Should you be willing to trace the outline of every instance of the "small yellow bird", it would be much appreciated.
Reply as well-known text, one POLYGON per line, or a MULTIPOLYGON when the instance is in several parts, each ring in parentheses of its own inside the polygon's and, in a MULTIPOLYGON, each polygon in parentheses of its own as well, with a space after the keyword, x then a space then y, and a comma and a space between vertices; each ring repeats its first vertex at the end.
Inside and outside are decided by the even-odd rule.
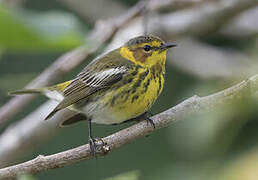
POLYGON ((102 124, 116 124, 124 122, 128 120, 136 118, 142 115, 154 125, 152 121, 146 116, 146 113, 156 100, 163 88, 164 81, 166 54, 168 48, 175 47, 175 43, 166 43, 158 37, 150 35, 134 37, 121 47, 99 57, 94 60, 88 65, 72 80, 49 87, 34 89, 27 89, 10 92, 11 95, 25 94, 30 93, 41 93, 50 98, 60 102, 56 107, 45 119, 49 119, 57 112, 65 108, 76 111, 76 115, 64 121, 62 125, 68 125, 83 120, 88 120, 89 124, 89 141, 91 146, 91 150, 95 153, 95 141, 92 136, 91 122, 102 124))

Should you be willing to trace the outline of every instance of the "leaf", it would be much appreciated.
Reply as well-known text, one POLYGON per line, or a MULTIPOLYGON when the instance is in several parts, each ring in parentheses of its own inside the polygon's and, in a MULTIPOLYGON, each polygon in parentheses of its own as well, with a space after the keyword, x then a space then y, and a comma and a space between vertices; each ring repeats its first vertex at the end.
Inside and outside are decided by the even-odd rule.
POLYGON ((8 9, 0 5, 0 47, 5 49, 9 51, 64 51, 75 47, 83 43, 83 37, 81 27, 79 21, 73 16, 71 14, 60 12, 37 13, 19 9, 8 9))

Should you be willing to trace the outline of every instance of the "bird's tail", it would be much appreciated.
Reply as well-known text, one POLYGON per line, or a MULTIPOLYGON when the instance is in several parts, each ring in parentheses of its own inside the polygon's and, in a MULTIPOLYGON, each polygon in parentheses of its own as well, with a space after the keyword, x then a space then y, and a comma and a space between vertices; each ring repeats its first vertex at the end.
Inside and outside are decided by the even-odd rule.
POLYGON ((15 95, 31 94, 37 94, 44 93, 46 90, 46 88, 38 88, 34 89, 25 89, 12 91, 8 92, 8 95, 14 96, 15 95))
POLYGON ((15 95, 32 94, 42 94, 46 96, 51 99, 58 100, 56 101, 61 101, 62 99, 62 91, 73 81, 67 81, 53 86, 40 88, 30 89, 25 89, 13 91, 8 92, 8 95, 15 96, 15 95))

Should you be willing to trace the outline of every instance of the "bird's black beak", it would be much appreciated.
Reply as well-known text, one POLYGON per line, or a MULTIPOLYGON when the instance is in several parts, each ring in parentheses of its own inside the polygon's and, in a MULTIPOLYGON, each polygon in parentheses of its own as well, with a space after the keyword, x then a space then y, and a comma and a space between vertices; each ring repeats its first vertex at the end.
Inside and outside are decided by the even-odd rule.
POLYGON ((174 43, 165 43, 163 44, 159 47, 163 50, 170 48, 175 47, 178 45, 174 43))

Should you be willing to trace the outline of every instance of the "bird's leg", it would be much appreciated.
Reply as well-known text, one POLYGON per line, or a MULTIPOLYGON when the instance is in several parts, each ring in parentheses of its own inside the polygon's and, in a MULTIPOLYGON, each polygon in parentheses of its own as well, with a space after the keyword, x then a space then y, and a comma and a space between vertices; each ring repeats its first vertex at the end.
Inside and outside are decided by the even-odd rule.
POLYGON ((95 158, 96 156, 96 149, 97 149, 95 141, 97 141, 93 138, 92 133, 91 119, 88 120, 89 135, 89 143, 91 151, 91 152, 94 156, 95 158))
POLYGON ((144 119, 146 119, 148 124, 149 122, 153 127, 155 130, 155 124, 151 118, 150 120, 150 116, 153 116, 153 114, 147 111, 148 112, 146 112, 142 115, 144 119))
POLYGON ((91 118, 90 120, 89 118, 88 122, 89 136, 89 146, 90 144, 91 154, 92 152, 95 157, 96 155, 96 148, 95 139, 93 139, 92 134, 92 133, 91 118))
POLYGON ((104 141, 100 138, 93 138, 92 133, 91 119, 88 120, 89 136, 89 143, 91 151, 91 153, 92 153, 94 157, 98 157, 96 155, 99 150, 98 146, 104 147, 103 146, 105 145, 104 141))

